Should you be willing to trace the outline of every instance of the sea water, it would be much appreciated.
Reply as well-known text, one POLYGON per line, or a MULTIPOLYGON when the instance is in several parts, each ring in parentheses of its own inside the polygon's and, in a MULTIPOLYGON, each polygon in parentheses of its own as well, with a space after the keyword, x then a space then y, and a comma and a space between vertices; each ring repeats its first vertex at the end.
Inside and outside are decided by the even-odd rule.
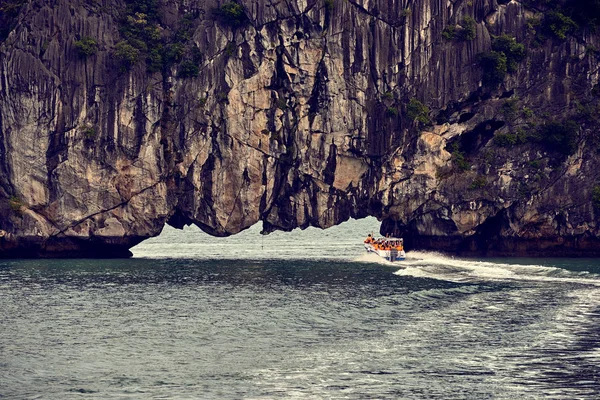
POLYGON ((324 230, 313 229, 261 236, 258 225, 230 238, 213 238, 192 227, 180 231, 170 228, 133 249, 134 258, 123 260, 8 260, 0 262, 0 397, 14 399, 164 399, 557 399, 598 398, 600 394, 600 259, 465 259, 409 250, 403 268, 363 253, 362 241, 368 232, 378 232, 378 222, 367 218, 324 230))

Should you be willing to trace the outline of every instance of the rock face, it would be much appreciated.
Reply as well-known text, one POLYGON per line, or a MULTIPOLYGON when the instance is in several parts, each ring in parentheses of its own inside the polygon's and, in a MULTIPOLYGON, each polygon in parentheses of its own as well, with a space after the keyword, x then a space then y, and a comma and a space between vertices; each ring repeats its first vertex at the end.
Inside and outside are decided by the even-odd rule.
POLYGON ((599 36, 572 26, 563 39, 543 30, 549 14, 516 1, 476 0, 328 0, 240 1, 243 11, 240 22, 220 9, 222 2, 190 0, 73 2, 65 0, 28 0, 15 15, 14 27, 0 45, 0 256, 126 256, 130 247, 160 232, 165 223, 178 227, 191 223, 216 236, 235 234, 262 220, 265 232, 315 226, 326 228, 352 218, 375 216, 382 220, 382 232, 404 235, 408 249, 421 248, 469 254, 507 255, 599 255, 600 175, 597 93, 599 36), (502 61, 486 65, 496 36, 508 34, 528 48, 523 60, 504 59, 504 76, 490 83, 489 75, 502 68, 502 61), (80 48, 85 39, 94 39, 90 51, 80 48), (161 57, 158 69, 151 65, 161 57))

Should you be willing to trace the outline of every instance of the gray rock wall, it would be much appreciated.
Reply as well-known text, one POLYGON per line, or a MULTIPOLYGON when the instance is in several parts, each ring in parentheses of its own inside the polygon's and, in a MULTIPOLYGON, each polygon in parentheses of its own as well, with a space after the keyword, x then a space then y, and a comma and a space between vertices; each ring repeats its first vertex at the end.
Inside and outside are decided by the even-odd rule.
POLYGON ((522 43, 534 43, 527 24, 538 14, 518 2, 417 0, 387 1, 242 1, 249 21, 236 28, 220 21, 213 12, 220 2, 161 1, 158 27, 163 38, 173 37, 186 13, 193 16, 187 48, 199 48, 198 76, 183 78, 177 63, 149 73, 143 56, 129 71, 119 67, 114 48, 123 38, 124 2, 103 0, 91 3, 31 0, 20 11, 17 26, 0 46, 0 228, 7 233, 0 241, 3 256, 127 256, 129 247, 160 232, 165 223, 178 227, 192 223, 217 236, 234 234, 262 220, 266 231, 312 226, 327 228, 353 217, 376 216, 384 221, 381 231, 405 235, 408 246, 471 253, 504 254, 598 254, 598 225, 591 194, 598 180, 595 134, 598 124, 592 119, 578 125, 577 150, 566 158, 532 142, 507 148, 494 145, 493 136, 549 120, 571 118, 582 104, 594 104, 593 89, 598 82, 598 59, 590 49, 598 43, 597 37, 583 32, 563 41, 548 39, 528 49, 527 59, 496 88, 483 87, 478 53, 490 51, 492 36, 509 33, 522 43), (466 16, 474 17, 476 36, 471 40, 445 40, 442 33, 448 25, 463 24, 466 16), (433 125, 418 124, 406 116, 410 98, 428 105, 433 125), (73 43, 83 37, 95 37, 99 51, 83 59, 73 43), (470 163, 466 170, 456 170, 452 148, 456 142, 470 163), (517 115, 505 112, 509 100, 517 105, 517 115))

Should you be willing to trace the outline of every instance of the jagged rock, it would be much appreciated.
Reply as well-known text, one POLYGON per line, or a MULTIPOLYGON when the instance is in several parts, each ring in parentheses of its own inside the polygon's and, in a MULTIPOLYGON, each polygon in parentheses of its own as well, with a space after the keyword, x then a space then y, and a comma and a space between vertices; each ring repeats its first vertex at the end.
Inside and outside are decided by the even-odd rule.
POLYGON ((216 2, 161 0, 156 28, 166 42, 181 32, 184 15, 190 16, 185 51, 196 48, 197 73, 183 74, 181 61, 148 72, 150 48, 128 69, 119 64, 114 48, 125 39, 121 30, 127 2, 103 0, 82 5, 65 0, 30 0, 20 9, 13 28, 0 46, 0 229, 7 233, 0 238, 0 256, 126 256, 130 247, 159 233, 166 222, 178 228, 191 223, 216 236, 235 234, 262 220, 265 232, 315 226, 325 228, 347 220, 372 215, 382 219, 382 233, 404 234, 407 248, 426 248, 470 254, 600 255, 598 220, 592 199, 599 176, 596 108, 578 127, 576 149, 568 154, 544 147, 542 139, 507 147, 495 145, 495 137, 553 118, 559 121, 581 115, 580 108, 598 105, 594 89, 598 83, 598 36, 584 31, 562 41, 549 39, 528 50, 527 58, 495 88, 484 86, 478 54, 490 51, 493 37, 506 32, 525 44, 534 42, 527 20, 541 14, 519 2, 416 0, 374 1, 241 1, 248 20, 240 26, 230 26, 215 15, 216 2), (450 25, 466 30, 465 16, 474 17, 473 40, 445 40, 443 32, 450 25), (411 98, 428 105, 433 123, 413 121, 408 110, 411 98), (98 51, 82 58, 74 43, 84 37, 95 38, 98 51))

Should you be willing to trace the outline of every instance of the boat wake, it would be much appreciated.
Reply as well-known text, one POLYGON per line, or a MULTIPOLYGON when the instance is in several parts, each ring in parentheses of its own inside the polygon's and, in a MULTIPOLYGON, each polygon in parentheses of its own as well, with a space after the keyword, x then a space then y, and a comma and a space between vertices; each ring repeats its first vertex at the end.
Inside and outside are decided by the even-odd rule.
POLYGON ((352 260, 353 262, 366 263, 372 263, 399 268, 405 268, 405 260, 399 261, 391 262, 385 259, 374 253, 365 253, 352 260))
POLYGON ((557 267, 533 264, 522 264, 463 259, 446 256, 439 253, 413 251, 407 253, 407 258, 401 263, 405 268, 398 270, 395 274, 405 276, 428 278, 457 282, 496 281, 538 281, 562 283, 581 283, 600 287, 600 275, 583 271, 571 271, 557 267))

